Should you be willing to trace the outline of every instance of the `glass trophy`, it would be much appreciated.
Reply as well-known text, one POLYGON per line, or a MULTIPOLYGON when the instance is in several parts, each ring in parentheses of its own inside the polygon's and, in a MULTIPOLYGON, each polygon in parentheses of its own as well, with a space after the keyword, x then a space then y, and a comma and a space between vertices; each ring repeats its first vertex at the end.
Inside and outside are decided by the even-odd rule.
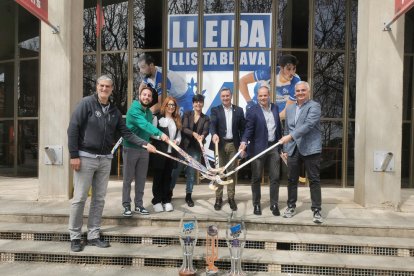
POLYGON ((218 229, 216 225, 211 225, 207 227, 206 246, 206 261, 207 265, 206 270, 206 274, 209 275, 215 274, 218 272, 218 268, 214 265, 214 263, 218 258, 218 229))
POLYGON ((198 231, 198 226, 197 221, 195 216, 188 216, 184 215, 180 222, 180 228, 179 237, 181 246, 183 250, 183 262, 181 267, 179 270, 179 276, 191 276, 196 275, 196 271, 193 266, 193 255, 195 244, 196 246, 198 231))
POLYGON ((245 245, 246 239, 246 230, 245 225, 243 219, 234 215, 233 211, 228 220, 226 231, 226 241, 230 251, 231 264, 231 268, 227 275, 233 276, 234 275, 247 275, 242 271, 241 262, 241 258, 243 249, 245 245))

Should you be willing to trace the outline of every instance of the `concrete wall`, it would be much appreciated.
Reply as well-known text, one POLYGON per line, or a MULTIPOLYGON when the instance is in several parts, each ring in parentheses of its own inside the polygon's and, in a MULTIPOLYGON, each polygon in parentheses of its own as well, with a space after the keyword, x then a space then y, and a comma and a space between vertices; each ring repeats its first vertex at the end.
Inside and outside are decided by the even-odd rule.
POLYGON ((392 30, 388 32, 383 31, 384 22, 388 22, 394 15, 394 0, 363 0, 358 2, 357 66, 356 93, 355 172, 355 201, 364 206, 390 206, 397 207, 400 201, 401 187, 401 160, 402 126, 403 60, 404 36, 404 18, 400 18, 392 26, 392 30), (389 151, 394 154, 395 163, 394 172, 373 172, 374 151, 380 150, 389 151))
POLYGON ((39 145, 39 199, 43 200, 52 199, 68 199, 71 193, 72 173, 69 166, 69 158, 67 146, 67 129, 71 114, 77 102, 81 99, 83 83, 82 77, 83 71, 83 0, 54 0, 49 2, 49 19, 52 24, 60 26, 60 33, 54 35, 51 28, 45 23, 41 23, 40 92, 39 145), (44 149, 45 145, 63 145, 63 165, 45 165, 44 149))

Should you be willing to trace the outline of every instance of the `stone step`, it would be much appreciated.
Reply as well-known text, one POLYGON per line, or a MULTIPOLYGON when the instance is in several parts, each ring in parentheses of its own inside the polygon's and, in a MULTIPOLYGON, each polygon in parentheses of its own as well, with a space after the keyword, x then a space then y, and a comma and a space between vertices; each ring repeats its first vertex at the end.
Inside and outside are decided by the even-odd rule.
MULTIPOLYGON (((246 228, 251 230, 299 233, 310 233, 327 235, 331 234, 359 236, 388 237, 403 238, 410 238, 414 237, 414 227, 387 225, 382 223, 374 224, 361 221, 342 219, 335 219, 325 220, 323 224, 316 224, 311 221, 311 213, 309 210, 309 217, 305 220, 301 217, 295 217, 288 219, 272 216, 271 214, 260 216, 247 215, 244 217, 246 228)), ((126 218, 120 215, 103 215, 101 224, 111 226, 115 225, 124 226, 141 226, 176 227, 181 219, 183 212, 175 210, 174 212, 169 213, 151 214, 147 216, 134 215, 132 218, 126 218)), ((58 213, 20 213, 0 213, 0 222, 19 223, 35 223, 68 224, 68 214, 58 213)), ((214 223, 220 228, 226 228, 228 213, 218 215, 213 213, 210 215, 200 214, 196 214, 200 229, 205 227, 214 223)), ((86 215, 83 221, 87 222, 86 215)))
MULTIPOLYGON (((1 263, 25 262, 50 263, 91 264, 143 267, 153 266, 162 267, 179 267, 182 259, 182 251, 180 246, 159 246, 143 244, 121 244, 113 243, 111 247, 104 249, 86 245, 84 251, 77 253, 71 252, 67 242, 55 242, 8 240, 0 240, 1 263)), ((246 271, 253 271, 279 273, 292 273, 334 275, 356 275, 360 271, 365 271, 369 275, 387 274, 414 275, 414 263, 410 258, 338 254, 315 253, 292 251, 284 251, 280 250, 272 252, 256 249, 244 249, 243 254, 243 266, 246 271)), ((196 247, 194 251, 194 263, 199 270, 204 268, 205 248, 196 247)), ((219 259, 216 265, 222 269, 228 269, 230 261, 228 249, 219 249, 219 259)))
POLYGON ((64 264, 43 263, 25 262, 14 262, 12 263, 0 263, 0 275, 36 276, 57 276, 55 275, 64 276, 82 275, 95 276, 111 276, 115 275, 122 276, 138 276, 143 275, 148 276, 171 275, 178 275, 177 268, 147 267, 133 267, 119 266, 97 265, 84 265, 64 263, 64 264))
MULTIPOLYGON (((246 248, 263 249, 273 251, 279 250, 292 251, 302 251, 344 254, 375 255, 409 257, 414 257, 414 238, 375 237, 365 236, 333 235, 326 235, 307 233, 273 232, 268 231, 248 230, 246 248)), ((179 244, 178 235, 178 225, 175 227, 170 227, 142 226, 138 227, 122 226, 105 226, 101 229, 103 238, 111 242, 135 244, 164 245, 175 245, 179 244)), ((11 240, 58 241, 69 241, 69 237, 67 225, 56 224, 0 223, 0 239, 11 240)), ((206 234, 205 229, 199 228, 199 240, 198 245, 203 246, 205 245, 206 234)), ((225 238, 225 229, 219 229, 219 247, 226 247, 225 238)))

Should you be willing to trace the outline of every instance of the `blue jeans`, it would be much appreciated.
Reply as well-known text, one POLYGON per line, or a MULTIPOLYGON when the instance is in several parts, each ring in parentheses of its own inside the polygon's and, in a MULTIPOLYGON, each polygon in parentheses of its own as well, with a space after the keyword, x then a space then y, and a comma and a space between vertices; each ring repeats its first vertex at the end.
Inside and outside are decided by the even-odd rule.
POLYGON ((88 232, 87 239, 92 239, 99 238, 99 233, 101 224, 101 220, 104 206, 111 166, 111 159, 104 157, 93 158, 85 157, 80 157, 81 163, 80 170, 74 172, 74 194, 70 210, 69 225, 70 239, 81 239, 81 231, 83 223, 83 215, 85 203, 88 197, 88 193, 91 186, 92 186, 92 193, 88 221, 88 232))
MULTIPOLYGON (((195 184, 195 176, 196 170, 193 168, 185 165, 181 163, 178 163, 177 168, 173 169, 171 177, 171 186, 170 184, 171 191, 173 190, 176 184, 176 182, 182 170, 185 169, 186 177, 186 193, 192 193, 194 182, 195 184)), ((187 153, 192 157, 199 162, 200 162, 201 157, 201 153, 198 151, 191 148, 187 150, 187 153)))

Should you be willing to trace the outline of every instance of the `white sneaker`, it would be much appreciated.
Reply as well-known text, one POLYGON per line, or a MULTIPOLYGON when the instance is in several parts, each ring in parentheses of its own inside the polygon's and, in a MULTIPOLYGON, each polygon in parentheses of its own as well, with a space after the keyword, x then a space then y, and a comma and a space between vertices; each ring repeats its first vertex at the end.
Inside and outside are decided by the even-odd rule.
POLYGON ((153 205, 154 212, 159 213, 159 212, 163 212, 164 211, 163 207, 161 203, 156 203, 158 204, 153 205))
POLYGON ((170 203, 166 203, 164 206, 166 212, 170 212, 174 210, 173 205, 170 203))

